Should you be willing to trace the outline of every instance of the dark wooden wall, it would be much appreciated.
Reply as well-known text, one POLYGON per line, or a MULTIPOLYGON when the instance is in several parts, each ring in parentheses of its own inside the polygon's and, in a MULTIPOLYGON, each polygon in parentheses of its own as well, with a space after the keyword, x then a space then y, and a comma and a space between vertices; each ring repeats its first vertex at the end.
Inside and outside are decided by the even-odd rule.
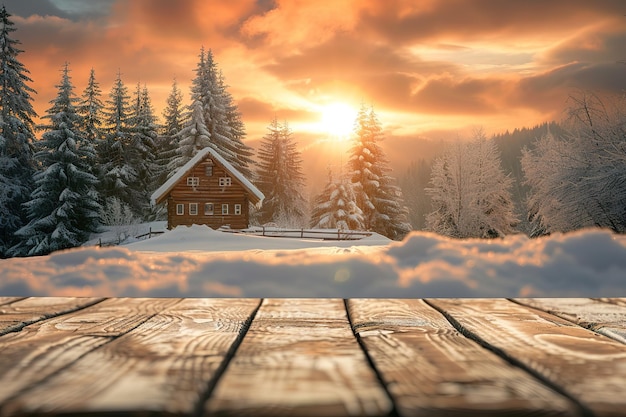
POLYGON ((215 229, 224 225, 228 225, 234 229, 243 229, 249 226, 249 202, 248 191, 216 161, 213 161, 213 175, 209 177, 206 174, 206 168, 212 159, 208 156, 199 163, 185 176, 177 183, 170 193, 167 200, 168 208, 168 229, 181 225, 205 224, 215 229), (219 187, 219 177, 231 177, 231 186, 219 187), (204 209, 205 203, 214 203, 214 215, 205 215, 204 209), (199 184, 195 187, 187 186, 187 177, 199 177, 199 184), (189 215, 189 203, 198 203, 198 215, 189 215), (185 210, 183 215, 176 215, 176 204, 184 204, 185 210), (221 204, 229 204, 229 215, 221 215, 221 204), (235 204, 241 204, 242 211, 240 215, 234 215, 235 204))

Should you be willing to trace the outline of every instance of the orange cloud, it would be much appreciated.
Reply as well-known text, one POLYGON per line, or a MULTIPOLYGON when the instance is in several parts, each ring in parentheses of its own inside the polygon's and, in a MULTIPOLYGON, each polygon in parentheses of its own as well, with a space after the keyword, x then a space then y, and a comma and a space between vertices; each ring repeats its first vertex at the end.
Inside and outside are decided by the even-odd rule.
POLYGON ((535 124, 560 113, 568 95, 577 88, 619 92, 626 88, 624 69, 617 61, 626 59, 626 31, 621 2, 608 0, 570 0, 510 2, 487 0, 428 1, 390 0, 340 0, 333 2, 300 0, 207 2, 200 0, 110 0, 110 11, 60 10, 47 0, 30 6, 17 0, 8 0, 16 6, 17 36, 26 52, 20 57, 31 73, 38 94, 34 105, 41 116, 55 95, 61 65, 69 60, 77 93, 82 91, 92 66, 106 96, 119 69, 129 89, 139 82, 147 84, 159 116, 174 77, 187 98, 201 46, 212 49, 234 97, 239 101, 250 138, 259 138, 275 113, 287 119, 293 127, 315 119, 315 105, 332 100, 374 103, 383 123, 404 135, 432 129, 457 129, 471 123, 502 130, 535 124))
POLYGON ((275 2, 275 7, 263 14, 252 16, 242 25, 241 33, 250 39, 261 38, 263 47, 276 46, 282 48, 289 47, 296 50, 300 47, 324 42, 330 39, 338 32, 348 32, 353 30, 357 20, 357 15, 363 2, 356 0, 336 0, 332 2, 319 2, 303 0, 279 0, 275 2))

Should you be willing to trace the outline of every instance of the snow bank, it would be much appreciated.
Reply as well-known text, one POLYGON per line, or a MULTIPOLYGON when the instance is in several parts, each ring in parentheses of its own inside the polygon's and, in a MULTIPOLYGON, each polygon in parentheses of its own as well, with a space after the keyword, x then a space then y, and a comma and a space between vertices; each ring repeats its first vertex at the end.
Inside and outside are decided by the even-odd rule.
POLYGON ((0 260, 0 296, 51 295, 86 296, 229 297, 412 297, 539 297, 547 296, 570 297, 626 297, 626 236, 594 229, 536 239, 514 236, 499 240, 453 240, 433 234, 414 232, 402 242, 390 242, 379 236, 356 242, 326 242, 236 235, 213 231, 203 225, 189 228, 178 228, 159 237, 122 247, 103 248, 89 247, 59 252, 43 257, 0 260))

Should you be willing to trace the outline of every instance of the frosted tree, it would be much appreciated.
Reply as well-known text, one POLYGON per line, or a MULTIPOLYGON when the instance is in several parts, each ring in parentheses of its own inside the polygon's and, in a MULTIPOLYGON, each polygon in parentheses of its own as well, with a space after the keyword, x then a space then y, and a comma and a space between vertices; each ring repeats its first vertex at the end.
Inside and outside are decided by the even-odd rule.
POLYGON ((191 103, 188 108, 185 125, 177 135, 178 145, 178 156, 171 162, 170 171, 183 165, 189 160, 201 149, 208 147, 212 147, 241 173, 249 177, 251 173, 249 166, 251 150, 242 142, 244 133, 242 124, 238 124, 238 112, 230 96, 227 92, 225 83, 220 75, 211 50, 207 54, 202 48, 191 90, 191 103))
POLYGON ((156 163, 156 142, 158 126, 147 87, 142 88, 138 82, 133 98, 133 103, 130 109, 130 116, 128 120, 129 140, 126 152, 129 164, 136 176, 136 181, 130 185, 134 191, 135 199, 129 203, 133 211, 138 217, 147 219, 150 215, 150 195, 158 186, 155 180, 158 170, 156 163))
POLYGON ((183 96, 182 92, 178 87, 177 79, 173 79, 171 90, 166 100, 166 107, 163 112, 163 118, 164 122, 162 126, 162 135, 166 137, 172 138, 182 129, 184 121, 183 106, 183 96))
POLYGON ((604 227, 620 233, 626 232, 626 108, 623 99, 609 108, 596 96, 588 94, 570 98, 569 119, 565 133, 557 137, 550 132, 537 141, 532 149, 523 150, 522 165, 527 182, 531 189, 528 201, 529 219, 534 227, 532 234, 537 235, 553 232, 564 232, 585 227, 604 227))
MULTIPOLYGON (((195 71, 197 76, 192 80, 191 93, 191 103, 188 107, 185 117, 186 121, 183 127, 177 134, 176 139, 178 143, 177 156, 171 161, 170 168, 170 174, 174 173, 176 169, 182 166, 194 156, 201 149, 211 146, 215 149, 214 143, 212 146, 212 133, 210 129, 211 120, 215 113, 221 113, 214 106, 215 99, 212 94, 212 84, 215 79, 210 72, 208 67, 214 63, 207 64, 207 58, 204 48, 202 48, 197 66, 195 71)), ((235 155, 228 155, 232 159, 235 155)), ((226 120, 224 115, 222 120, 226 120)))
POLYGON ((312 210, 310 223, 313 228, 329 229, 356 230, 362 230, 364 220, 362 210, 358 207, 351 183, 343 179, 334 180, 331 173, 329 171, 329 179, 324 189, 315 199, 314 205, 312 210))
POLYGON ((384 153, 379 144, 383 139, 382 128, 373 109, 362 105, 357 116, 355 124, 355 136, 354 143, 350 151, 350 158, 348 162, 349 173, 355 194, 358 207, 362 210, 364 219, 364 227, 393 239, 400 239, 412 229, 407 221, 408 209, 404 206, 401 189, 395 184, 395 179, 389 175, 391 171, 384 153))
POLYGON ((404 200, 409 209, 409 214, 408 218, 413 230, 423 230, 425 227, 425 216, 432 211, 430 196, 424 191, 429 185, 432 167, 432 161, 429 159, 419 159, 416 161, 412 161, 404 173, 399 179, 399 185, 403 193, 404 200))
POLYGON ((131 163, 132 154, 128 152, 131 138, 130 123, 131 114, 130 99, 127 88, 122 81, 119 71, 112 87, 105 105, 104 112, 105 138, 98 147, 100 191, 104 199, 115 197, 119 198, 122 202, 131 207, 135 206, 140 197, 133 186, 138 180, 139 175, 131 163))
POLYGON ((92 67, 87 85, 82 94, 77 110, 83 121, 82 129, 85 134, 86 139, 96 147, 104 137, 103 122, 102 123, 104 105, 101 98, 102 94, 99 84, 96 80, 95 75, 95 71, 92 67))
POLYGON ((458 141, 450 146, 442 157, 438 158, 433 164, 431 179, 431 187, 427 189, 432 199, 433 211, 427 215, 426 222, 427 229, 447 236, 461 238, 489 238, 502 237, 513 232, 517 222, 510 192, 512 181, 504 172, 501 167, 499 152, 493 140, 488 140, 482 130, 476 130, 470 143, 458 141))
POLYGON ((253 178, 252 167, 255 163, 252 157, 254 153, 252 149, 243 142, 246 136, 245 127, 241 117, 241 113, 234 101, 232 96, 229 92, 222 73, 220 70, 218 81, 218 90, 222 98, 226 113, 226 122, 229 128, 231 138, 230 142, 236 157, 233 166, 247 178, 253 178))
POLYGON ((33 81, 29 78, 29 72, 17 57, 23 52, 18 47, 20 42, 12 38, 12 33, 16 30, 9 14, 4 6, 0 10, 0 214, 0 258, 5 258, 10 247, 17 243, 14 233, 27 222, 27 216, 22 204, 29 200, 33 185, 32 178, 34 172, 33 145, 35 139, 33 118, 37 116, 32 105, 32 95, 36 92, 27 84, 33 81))
POLYGON ((160 135, 156 137, 156 152, 155 154, 157 171, 155 177, 155 183, 159 186, 165 182, 168 178, 170 165, 177 156, 178 142, 178 133, 182 130, 185 120, 184 118, 183 95, 178 86, 176 79, 174 79, 171 90, 166 100, 166 106, 162 114, 164 122, 161 127, 160 135))
POLYGON ((265 196, 262 206, 256 214, 258 223, 264 224, 269 222, 282 223, 281 226, 301 226, 304 221, 306 201, 302 194, 305 180, 301 168, 302 160, 296 144, 292 137, 292 133, 286 122, 280 125, 275 117, 268 127, 268 132, 262 139, 257 156, 258 160, 256 185, 265 196))
POLYGON ((36 158, 42 169, 34 175, 36 187, 26 205, 30 222, 15 233, 22 239, 20 243, 11 249, 12 255, 43 255, 54 251, 78 246, 87 241, 91 233, 97 232, 99 224, 99 210, 98 195, 95 187, 97 179, 91 172, 95 151, 91 143, 81 130, 83 122, 75 107, 78 99, 74 94, 67 63, 62 70, 61 82, 57 85, 58 94, 44 118, 50 123, 40 126, 44 131, 36 158))
POLYGON ((123 203, 117 197, 112 197, 106 201, 99 211, 101 223, 107 226, 109 231, 113 232, 116 238, 115 243, 119 244, 136 233, 136 228, 137 220, 129 206, 123 203))

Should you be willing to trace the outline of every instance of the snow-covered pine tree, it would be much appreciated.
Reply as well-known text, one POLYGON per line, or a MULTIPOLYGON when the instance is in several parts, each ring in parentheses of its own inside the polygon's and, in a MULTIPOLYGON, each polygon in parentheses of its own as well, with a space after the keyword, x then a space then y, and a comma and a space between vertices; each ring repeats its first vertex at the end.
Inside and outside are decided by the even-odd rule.
POLYGON ((499 152, 493 140, 488 140, 482 130, 476 130, 470 142, 463 143, 459 141, 451 145, 442 157, 438 158, 433 164, 431 179, 431 187, 426 190, 432 197, 433 211, 427 215, 426 222, 428 230, 451 237, 464 238, 490 238, 501 237, 514 232, 517 222, 510 192, 512 181, 501 168, 499 152))
POLYGON ((192 80, 191 93, 191 103, 187 108, 184 118, 185 122, 182 128, 176 133, 175 140, 177 143, 176 156, 171 159, 168 167, 170 176, 174 174, 176 170, 185 164, 200 150, 211 145, 211 134, 205 121, 204 106, 205 96, 209 90, 209 78, 207 74, 206 63, 206 53, 202 47, 197 66, 195 71, 197 76, 192 80))
POLYGON ((166 100, 166 107, 162 113, 164 122, 161 130, 162 136, 172 138, 182 129, 184 121, 183 106, 183 95, 182 91, 178 87, 177 79, 173 79, 171 90, 166 100))
POLYGON ((390 169, 385 155, 378 143, 383 140, 382 128, 373 109, 362 105, 357 116, 355 124, 355 136, 348 163, 350 179, 353 185, 357 203, 364 215, 364 227, 393 239, 401 239, 412 229, 407 221, 408 209, 404 206, 401 189, 395 184, 395 179, 389 175, 390 169))
POLYGON ((128 122, 129 130, 129 139, 127 151, 128 161, 137 176, 137 181, 131 185, 137 198, 129 205, 138 218, 149 220, 154 219, 150 212, 150 195, 158 186, 154 180, 158 171, 156 164, 156 141, 158 126, 147 87, 142 88, 138 82, 134 95, 128 122))
POLYGON ((170 172, 183 165, 195 155, 199 150, 209 146, 214 149, 240 172, 248 177, 251 173, 249 165, 251 161, 250 156, 252 152, 242 141, 244 132, 236 107, 233 103, 232 98, 227 92, 226 85, 220 77, 217 65, 210 50, 206 53, 202 47, 196 70, 196 76, 192 82, 191 93, 191 102, 187 112, 185 125, 177 135, 178 147, 177 156, 170 165, 170 172))
POLYGON ((425 229, 430 230, 445 236, 459 237, 460 233, 457 226, 460 221, 462 210, 463 185, 460 182, 462 177, 460 168, 462 163, 463 152, 461 143, 454 143, 448 148, 443 156, 435 159, 432 165, 431 178, 430 182, 431 187, 425 189, 426 193, 430 195, 433 211, 426 215, 425 229))
POLYGON ((129 102, 130 98, 128 91, 121 78, 121 74, 119 71, 112 87, 104 109, 105 138, 97 149, 99 162, 99 177, 100 194, 104 200, 113 197, 119 198, 122 202, 130 207, 134 207, 140 197, 133 186, 138 181, 138 174, 130 160, 131 156, 127 151, 129 147, 131 134, 129 125, 131 114, 131 110, 129 102))
POLYGON ((303 226, 306 201, 302 194, 305 179, 301 169, 302 160, 296 144, 292 137, 292 133, 286 122, 281 126, 275 116, 268 127, 269 132, 262 139, 258 153, 257 176, 257 185, 259 189, 265 196, 261 209, 256 213, 257 221, 261 224, 273 222, 285 227, 303 226))
POLYGON ((32 105, 33 99, 31 95, 37 93, 27 84, 33 81, 29 77, 29 72, 17 58, 22 51, 18 47, 20 42, 12 38, 12 33, 16 30, 9 14, 4 6, 0 10, 0 200, 0 258, 7 257, 9 249, 19 241, 13 234, 27 222, 27 215, 22 205, 29 199, 33 186, 32 177, 34 173, 33 144, 35 139, 33 118, 37 116, 32 105))
POLYGON ((220 91, 226 113, 226 121, 229 127, 230 135, 230 144, 232 145, 236 158, 233 166, 247 178, 253 178, 253 173, 251 168, 255 163, 252 158, 254 151, 243 142, 246 136, 245 127, 241 117, 241 113, 235 103, 233 98, 228 89, 222 72, 220 70, 218 81, 218 90, 220 91))
POLYGON ((314 205, 312 210, 310 224, 312 228, 327 229, 356 230, 363 230, 363 224, 364 220, 362 210, 358 207, 351 183, 345 179, 341 178, 334 180, 330 171, 329 173, 329 179, 324 189, 315 199, 314 205))
POLYGON ((604 227, 619 233, 626 233, 626 104, 623 98, 609 107, 595 95, 584 94, 570 98, 570 115, 565 134, 558 136, 549 133, 536 142, 532 150, 525 150, 522 157, 522 167, 531 190, 528 202, 529 218, 534 226, 533 235, 555 232, 564 232, 585 227, 604 227))
POLYGON ((61 81, 57 86, 58 94, 47 113, 43 118, 49 120, 49 124, 40 126, 45 132, 39 145, 40 149, 35 156, 42 169, 34 175, 36 187, 31 195, 31 199, 25 204, 30 222, 15 233, 22 241, 11 249, 12 255, 21 256, 43 255, 54 251, 78 246, 87 241, 90 235, 98 230, 99 222, 99 210, 98 195, 95 188, 97 179, 91 172, 95 153, 92 144, 81 130, 84 121, 77 113, 75 105, 79 99, 74 95, 68 66, 64 65, 61 81))
MULTIPOLYGON (((182 130, 184 123, 184 118, 183 95, 181 91, 178 87, 177 80, 174 78, 171 90, 166 100, 166 107, 162 114, 164 122, 161 127, 160 134, 156 137, 155 166, 156 170, 155 177, 155 184, 157 188, 165 182, 170 174, 170 167, 173 160, 177 157, 178 141, 178 133, 182 130)), ((160 205, 154 209, 156 218, 163 219, 166 217, 166 206, 160 205)))
POLYGON ((104 138, 104 132, 102 127, 103 123, 103 113, 104 105, 101 99, 102 93, 100 86, 95 77, 95 71, 92 67, 87 85, 82 94, 77 110, 78 114, 82 117, 83 123, 82 130, 85 134, 85 138, 96 147, 104 138))

